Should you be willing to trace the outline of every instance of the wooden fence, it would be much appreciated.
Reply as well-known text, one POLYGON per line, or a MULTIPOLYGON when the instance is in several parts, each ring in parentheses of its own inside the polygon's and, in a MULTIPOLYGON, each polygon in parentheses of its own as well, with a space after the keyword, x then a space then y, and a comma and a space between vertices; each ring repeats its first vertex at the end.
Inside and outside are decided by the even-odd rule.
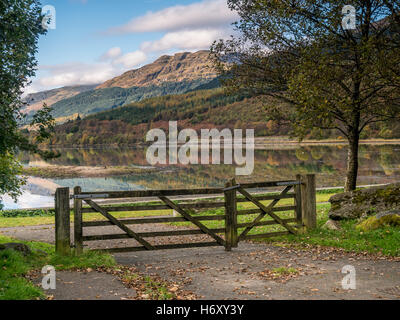
POLYGON ((181 190, 155 190, 111 192, 82 192, 81 187, 75 187, 72 197, 68 188, 57 189, 55 197, 56 225, 56 251, 61 254, 67 254, 71 253, 70 218, 70 198, 73 198, 74 224, 74 248, 77 254, 83 253, 84 242, 119 239, 134 239, 142 246, 104 249, 109 252, 123 252, 216 246, 223 246, 228 251, 237 246, 239 241, 264 238, 297 233, 299 228, 304 226, 312 230, 316 225, 316 187, 314 175, 301 176, 297 175, 296 180, 284 181, 238 184, 233 180, 229 181, 224 188, 193 189, 181 190), (129 225, 187 222, 198 229, 145 232, 136 232, 127 226, 129 225), (145 240, 148 238, 174 236, 197 235, 208 235, 211 241, 203 242, 155 245, 145 240), (181 216, 174 216, 145 217, 129 219, 117 219, 111 214, 118 212, 141 212, 172 209, 181 216), (83 229, 102 226, 116 226, 124 233, 114 234, 84 235, 83 229), (106 199, 133 199, 141 199, 140 204, 130 205, 100 205, 97 200, 106 199), (248 234, 252 230, 258 226, 281 225, 286 231, 259 234, 248 234), (94 212, 100 213, 107 220, 99 221, 84 221, 84 214, 94 212), (259 189, 273 188, 285 187, 280 193, 268 194, 260 194, 259 189), (244 223, 238 223, 238 217, 245 215, 257 215, 253 221, 244 223), (202 215, 200 211, 223 208, 224 214, 202 215), (203 221, 219 221, 225 224, 219 228, 208 228, 203 221), (238 210, 238 203, 252 203, 256 209, 238 210), (287 206, 276 206, 283 199, 293 199, 293 205, 287 206), (288 212, 293 211, 293 217, 284 219, 279 216, 279 212, 288 212), (267 205, 263 205, 263 201, 272 201, 267 205), (273 219, 262 220, 267 216, 273 219), (89 206, 83 208, 83 202, 89 206), (158 200, 156 204, 154 198, 158 200))

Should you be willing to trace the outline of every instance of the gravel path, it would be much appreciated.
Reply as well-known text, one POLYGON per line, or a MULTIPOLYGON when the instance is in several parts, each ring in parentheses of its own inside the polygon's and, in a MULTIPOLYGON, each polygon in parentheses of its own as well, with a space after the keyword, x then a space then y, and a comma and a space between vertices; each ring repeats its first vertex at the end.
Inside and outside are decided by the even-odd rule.
MULTIPOLYGON (((346 253, 339 249, 319 248, 311 247, 306 250, 243 242, 231 252, 225 252, 223 247, 169 250, 150 252, 137 252, 115 255, 117 262, 123 265, 134 266, 143 274, 158 275, 169 281, 181 283, 185 290, 191 291, 204 299, 218 300, 229 299, 302 299, 400 299, 400 259, 391 259, 360 254, 346 253), (355 266, 357 285, 356 290, 343 290, 341 283, 345 275, 341 271, 345 265, 355 266), (277 268, 291 269, 293 273, 278 275, 271 271, 277 268)), ((127 292, 120 286, 114 290, 111 284, 116 278, 94 272, 85 274, 57 273, 63 283, 59 286, 62 292, 54 294, 56 299, 85 299, 89 297, 100 299, 124 298, 132 296, 132 292, 127 292), (86 291, 85 287, 91 287, 93 294, 86 291)), ((34 240, 54 243, 54 228, 50 226, 36 226, 0 229, 0 233, 23 240, 34 240)), ((195 238, 199 241, 210 241, 204 236, 175 237, 151 239, 152 244, 162 244, 170 242, 186 242, 195 238)), ((138 244, 133 240, 111 240, 100 242, 103 247, 134 246, 138 244)), ((174 227, 162 225, 139 225, 133 229, 139 232, 169 230, 174 227)), ((100 227, 98 228, 89 228, 91 234, 121 233, 113 227, 100 227)), ((99 242, 89 243, 91 248, 100 248, 99 242)))

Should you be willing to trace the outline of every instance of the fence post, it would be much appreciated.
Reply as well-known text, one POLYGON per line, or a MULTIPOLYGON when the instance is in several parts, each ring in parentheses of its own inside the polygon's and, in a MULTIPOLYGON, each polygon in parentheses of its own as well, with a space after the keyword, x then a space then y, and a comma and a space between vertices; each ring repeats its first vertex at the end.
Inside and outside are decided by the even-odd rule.
POLYGON ((301 203, 302 201, 302 218, 304 226, 308 229, 312 229, 316 228, 317 224, 316 209, 316 180, 314 174, 308 174, 310 175, 303 176, 301 180, 302 180, 301 190, 302 198, 301 203))
MULTIPOLYGON (((83 250, 83 241, 82 220, 82 200, 80 199, 75 199, 74 197, 74 241, 75 253, 78 255, 82 254, 83 250)), ((78 186, 74 188, 74 195, 79 195, 81 192, 81 187, 78 186)))
MULTIPOLYGON (((237 232, 237 212, 236 193, 236 189, 224 191, 225 205, 225 217, 226 215, 225 224, 225 239, 226 243, 225 248, 226 251, 231 251, 231 249, 237 247, 238 245, 237 241, 238 237, 237 232)), ((226 183, 225 187, 228 188, 236 185, 235 179, 233 179, 227 183, 226 183)))
POLYGON ((69 188, 57 188, 55 195, 55 231, 56 249, 56 253, 63 255, 70 255, 70 215, 69 192, 69 188))
MULTIPOLYGON (((301 185, 297 185, 294 187, 295 197, 295 198, 294 202, 296 210, 295 208, 296 219, 297 225, 302 226, 303 226, 302 211, 302 202, 301 189, 301 185)), ((301 175, 296 175, 296 181, 300 182, 303 180, 302 179, 301 175)))

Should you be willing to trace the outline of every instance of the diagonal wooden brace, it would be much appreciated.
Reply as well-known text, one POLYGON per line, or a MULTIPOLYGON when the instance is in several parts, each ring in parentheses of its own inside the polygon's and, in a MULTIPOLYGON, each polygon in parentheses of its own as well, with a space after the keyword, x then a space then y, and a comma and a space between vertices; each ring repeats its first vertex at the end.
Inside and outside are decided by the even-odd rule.
MULTIPOLYGON (((264 206, 261 202, 254 198, 254 197, 241 187, 237 190, 244 195, 249 201, 253 203, 260 208, 263 212, 253 221, 251 225, 246 228, 239 237, 239 240, 243 239, 247 235, 249 231, 257 225, 263 218, 267 214, 273 218, 276 222, 280 224, 287 229, 290 233, 295 234, 297 233, 296 230, 289 225, 278 216, 272 212, 272 208, 281 200, 279 199, 274 200, 268 207, 264 206)), ((291 190, 292 186, 287 186, 281 194, 281 195, 285 195, 291 190)))
POLYGON ((133 238, 139 242, 141 244, 148 250, 156 250, 156 248, 146 241, 141 237, 135 233, 129 228, 122 223, 117 219, 110 214, 109 215, 108 211, 101 207, 91 200, 83 200, 95 210, 100 213, 113 223, 113 224, 117 226, 121 229, 128 234, 129 237, 133 238))
POLYGON ((225 241, 220 237, 214 233, 201 223, 194 218, 178 205, 174 203, 169 199, 163 196, 159 196, 160 201, 161 200, 172 209, 179 213, 187 220, 191 222, 195 225, 204 233, 208 235, 217 241, 217 243, 221 245, 221 246, 225 246, 225 241))

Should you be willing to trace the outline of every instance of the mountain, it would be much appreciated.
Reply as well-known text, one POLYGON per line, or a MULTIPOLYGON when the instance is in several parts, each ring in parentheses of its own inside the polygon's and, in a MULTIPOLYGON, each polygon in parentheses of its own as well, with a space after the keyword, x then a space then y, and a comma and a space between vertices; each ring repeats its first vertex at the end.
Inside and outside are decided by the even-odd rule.
POLYGON ((84 85, 80 86, 69 86, 36 93, 28 94, 23 100, 28 104, 23 111, 28 114, 36 111, 42 108, 44 102, 49 106, 51 106, 59 101, 66 99, 87 91, 93 90, 97 85, 84 85))
POLYGON ((111 109, 148 98, 167 95, 184 93, 206 84, 209 80, 198 79, 189 82, 185 81, 179 82, 166 82, 157 86, 155 85, 140 87, 125 88, 115 87, 93 90, 81 93, 70 98, 62 100, 52 105, 53 111, 53 116, 57 119, 65 120, 70 116, 79 114, 82 116, 86 116, 95 113, 111 109))
POLYGON ((216 74, 210 66, 211 62, 209 59, 209 51, 204 50, 193 53, 188 52, 178 53, 173 56, 163 55, 154 62, 138 69, 129 71, 118 77, 112 79, 98 86, 97 89, 101 89, 115 87, 125 88, 151 86, 153 85, 158 86, 168 82, 188 82, 195 81, 200 79, 204 80, 208 79, 211 80, 215 78, 216 74))
POLYGON ((32 94, 27 97, 29 105, 25 110, 31 117, 34 111, 38 110, 44 102, 53 107, 53 115, 59 123, 76 118, 78 114, 84 116, 122 106, 148 98, 173 94, 180 94, 200 88, 214 88, 220 85, 215 81, 216 73, 210 68, 209 52, 204 50, 193 53, 188 52, 178 53, 172 56, 164 55, 153 62, 138 69, 131 70, 102 84, 94 86, 84 86, 68 87, 32 94))

